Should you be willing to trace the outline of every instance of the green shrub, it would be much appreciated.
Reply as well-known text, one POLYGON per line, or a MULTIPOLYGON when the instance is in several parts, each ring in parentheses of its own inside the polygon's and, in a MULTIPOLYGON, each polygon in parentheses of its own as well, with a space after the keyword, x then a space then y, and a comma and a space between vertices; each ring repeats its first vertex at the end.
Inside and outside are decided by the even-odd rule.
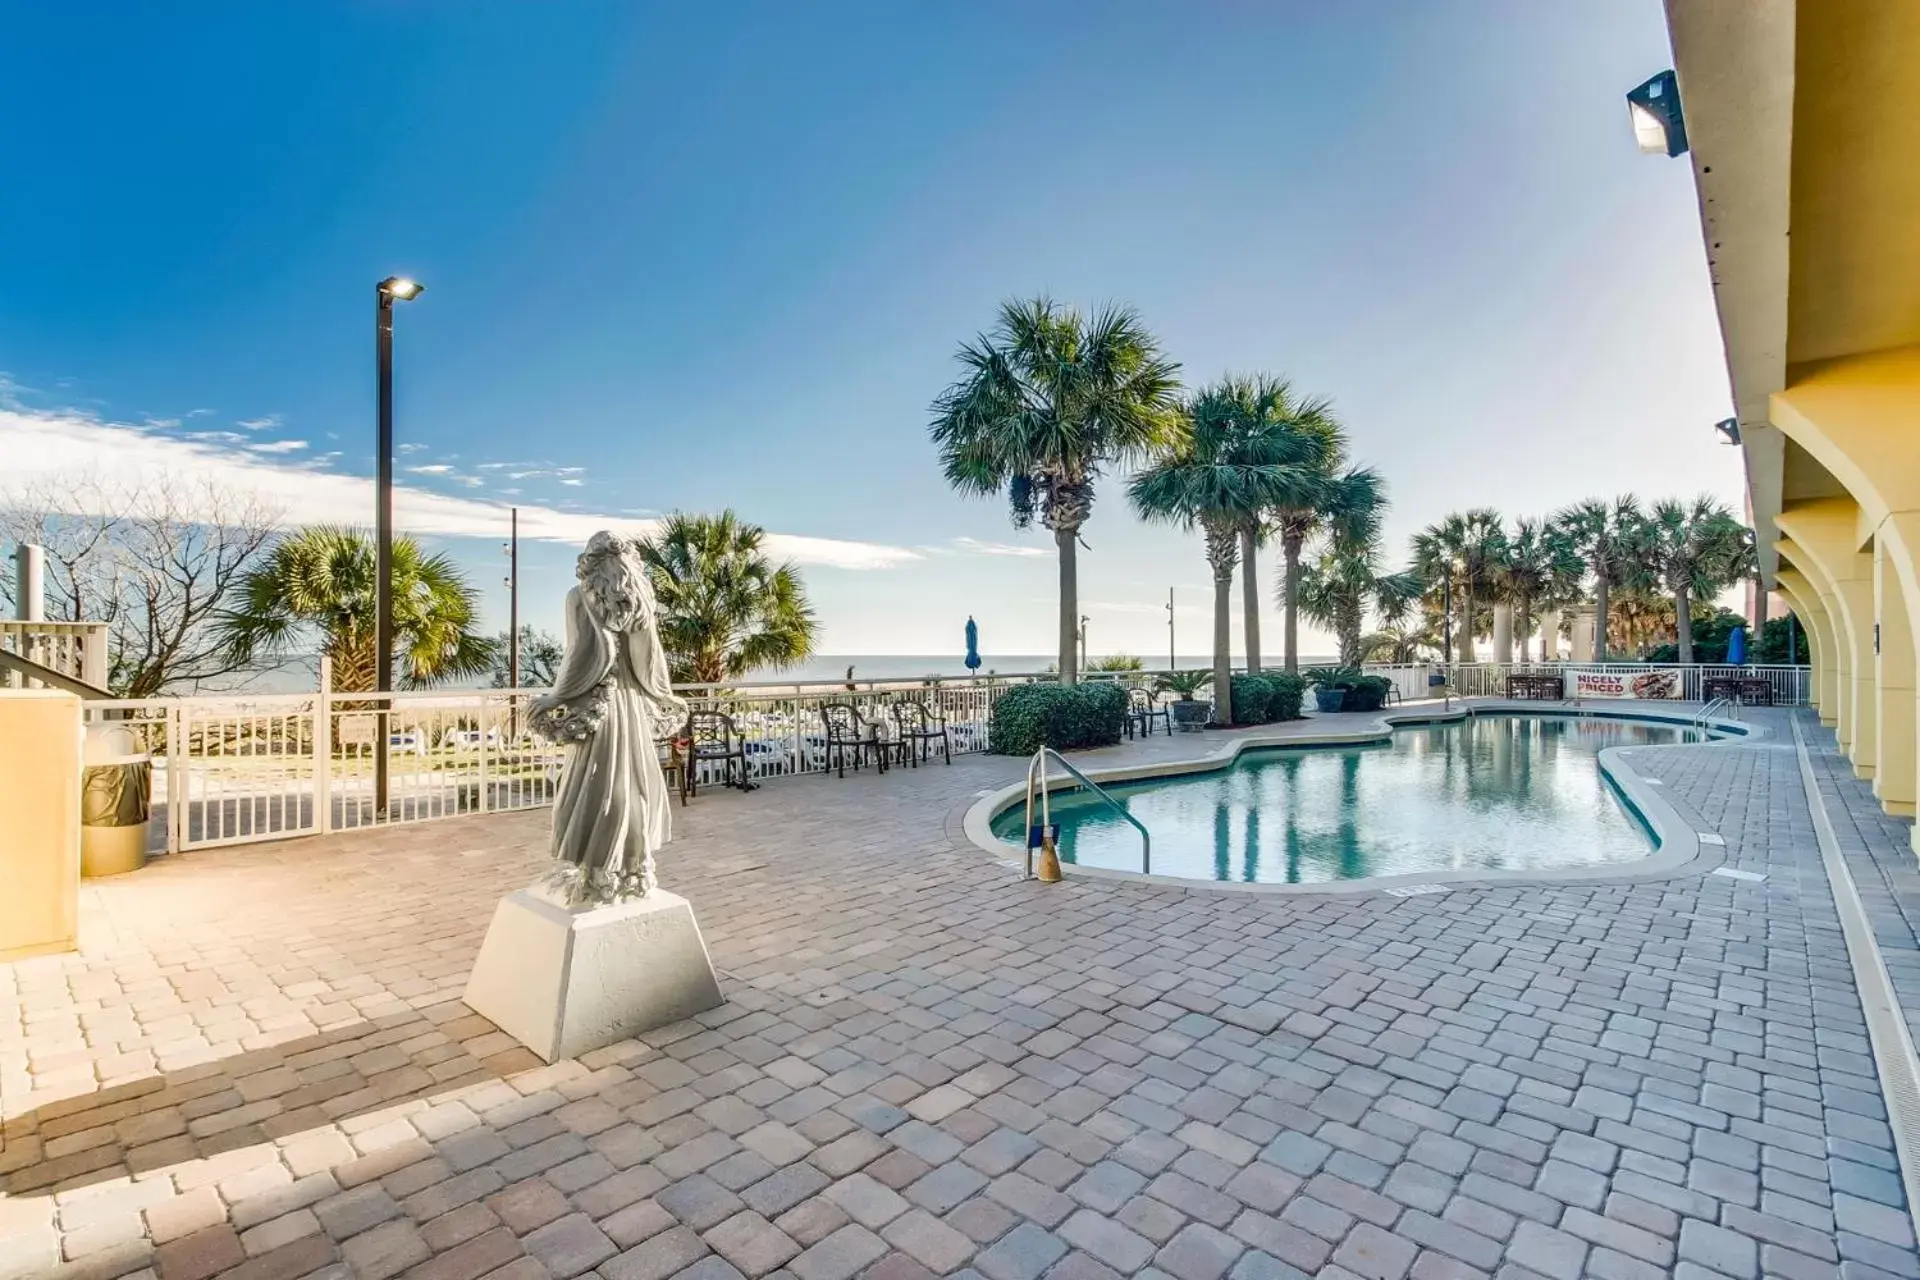
POLYGON ((1360 675, 1353 678, 1347 686, 1349 690, 1346 709, 1357 711, 1378 710, 1384 707, 1387 696, 1393 687, 1392 681, 1385 677, 1370 675, 1360 675))
POLYGON ((1268 722, 1274 722, 1301 719, 1306 682, 1298 675, 1282 672, 1264 677, 1272 689, 1267 708, 1268 722))
POLYGON ((1118 744, 1124 730, 1127 690, 1120 683, 1107 681, 1081 684, 1037 683, 1014 687, 993 703, 989 734, 989 750, 997 754, 1026 756, 1045 746, 1063 750, 1118 744))
POLYGON ((1247 675, 1235 675, 1230 678, 1230 695, 1232 723, 1237 726, 1257 725, 1270 722, 1271 717, 1269 708, 1273 693, 1271 682, 1265 676, 1247 675))

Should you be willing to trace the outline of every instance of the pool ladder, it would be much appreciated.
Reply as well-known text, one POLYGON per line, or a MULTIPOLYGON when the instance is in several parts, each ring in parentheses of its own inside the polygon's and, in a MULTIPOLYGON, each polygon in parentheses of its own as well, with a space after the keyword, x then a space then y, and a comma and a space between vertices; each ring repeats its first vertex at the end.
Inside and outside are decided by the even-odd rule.
POLYGON ((1026 843, 1025 879, 1033 879, 1033 821, 1037 782, 1042 827, 1050 825, 1049 784, 1047 761, 1051 758, 1137 830, 1143 839, 1141 874, 1151 874, 1151 839, 1147 828, 1117 800, 1051 747, 1042 747, 1033 756, 1028 768, 1025 817, 1026 843))
POLYGON ((1708 702, 1694 718, 1693 726, 1704 733, 1708 731, 1711 720, 1717 712, 1727 711, 1735 721, 1739 719, 1738 710, 1741 704, 1737 700, 1725 697, 1718 697, 1708 702))

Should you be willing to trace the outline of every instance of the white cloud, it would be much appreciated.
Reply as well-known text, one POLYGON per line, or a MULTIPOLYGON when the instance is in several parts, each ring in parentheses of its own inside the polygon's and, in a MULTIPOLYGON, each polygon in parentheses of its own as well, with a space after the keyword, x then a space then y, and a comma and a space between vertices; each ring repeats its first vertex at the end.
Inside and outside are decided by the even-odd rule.
POLYGON ((1051 558, 1056 552, 1046 548, 987 541, 965 536, 952 538, 953 547, 958 551, 975 554, 1031 558, 1051 558))
POLYGON ((308 446, 308 442, 301 440, 280 440, 250 445, 248 451, 259 454, 285 454, 305 450, 308 446))
POLYGON ((563 478, 558 482, 565 486, 578 487, 583 486, 585 482, 577 478, 563 478))
POLYGON ((248 431, 258 431, 276 427, 282 424, 282 418, 275 413, 252 418, 237 420, 236 425, 248 431))
POLYGON ((438 475, 451 473, 453 469, 449 464, 427 464, 405 468, 409 473, 438 475))
MULTIPOLYGON (((253 450, 234 447, 233 433, 167 434, 128 424, 106 422, 71 411, 28 410, 0 402, 0 458, 6 458, 5 482, 24 482, 42 476, 81 472, 122 486, 163 473, 181 474, 250 497, 279 512, 286 526, 322 523, 367 524, 374 510, 372 480, 280 462, 253 450)), ((484 499, 441 494, 400 484, 395 491, 396 522, 404 530, 429 536, 499 538, 508 526, 508 505, 484 499)), ((766 543, 771 554, 809 565, 861 570, 893 568, 922 558, 907 547, 770 532, 766 543)), ((652 531, 658 521, 535 505, 519 507, 522 538, 579 545, 601 528, 638 536, 652 531)))

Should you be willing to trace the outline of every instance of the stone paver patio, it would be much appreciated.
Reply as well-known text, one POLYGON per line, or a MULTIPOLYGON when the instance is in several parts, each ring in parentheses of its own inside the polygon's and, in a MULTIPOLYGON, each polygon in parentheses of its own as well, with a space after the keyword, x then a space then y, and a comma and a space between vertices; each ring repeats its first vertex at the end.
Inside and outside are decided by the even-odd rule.
MULTIPOLYGON (((681 812, 663 878, 695 903, 730 1001, 712 1015, 569 1062, 544 1067, 458 1002, 495 899, 528 880, 545 856, 544 811, 192 854, 86 889, 83 953, 0 967, 0 1276, 297 1276, 837 1278, 1348 1277, 1918 1276, 1920 1264, 1859 1002, 1782 712, 1770 714, 1780 737, 1753 745, 1635 749, 1632 760, 1757 883, 1686 871, 1642 880, 1456 889, 1432 896, 1273 896, 1086 881, 1024 884, 954 837, 958 811, 1023 768, 1003 758, 706 795, 681 812)), ((1914 910, 1911 854, 1802 716, 1889 963, 1914 910)))

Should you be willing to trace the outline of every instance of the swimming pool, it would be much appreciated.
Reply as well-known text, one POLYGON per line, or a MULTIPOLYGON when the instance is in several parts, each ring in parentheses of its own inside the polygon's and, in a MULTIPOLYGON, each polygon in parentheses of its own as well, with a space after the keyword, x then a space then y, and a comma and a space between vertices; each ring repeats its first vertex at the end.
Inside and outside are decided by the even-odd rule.
MULTIPOLYGON (((1399 727, 1388 741, 1355 747, 1247 750, 1228 766, 1213 771, 1108 785, 1106 789, 1152 832, 1154 875, 1203 880, 1287 884, 1320 883, 1436 871, 1540 871, 1636 860, 1652 852, 1653 839, 1599 768, 1597 755, 1605 747, 1667 745, 1704 740, 1696 729, 1644 722, 1563 716, 1479 715, 1462 721, 1399 727)), ((1140 870, 1140 834, 1090 793, 1058 795, 1051 807, 1063 862, 1126 871, 1140 870)), ((1019 845, 1025 807, 1018 803, 993 818, 994 834, 1019 845)))

